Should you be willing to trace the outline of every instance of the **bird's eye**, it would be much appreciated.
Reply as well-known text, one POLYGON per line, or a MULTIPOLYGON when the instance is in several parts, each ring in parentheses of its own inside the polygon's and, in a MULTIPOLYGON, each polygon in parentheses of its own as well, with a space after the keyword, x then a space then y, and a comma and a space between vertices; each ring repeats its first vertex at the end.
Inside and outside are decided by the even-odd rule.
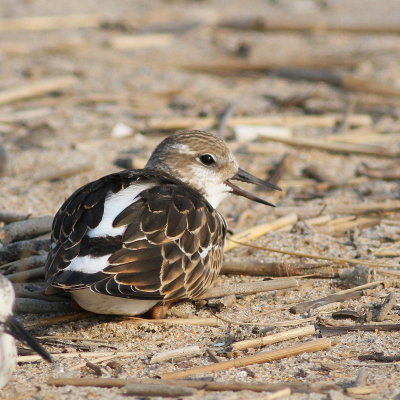
POLYGON ((215 160, 213 156, 209 154, 204 154, 199 157, 199 159, 203 165, 209 166, 215 163, 215 160))

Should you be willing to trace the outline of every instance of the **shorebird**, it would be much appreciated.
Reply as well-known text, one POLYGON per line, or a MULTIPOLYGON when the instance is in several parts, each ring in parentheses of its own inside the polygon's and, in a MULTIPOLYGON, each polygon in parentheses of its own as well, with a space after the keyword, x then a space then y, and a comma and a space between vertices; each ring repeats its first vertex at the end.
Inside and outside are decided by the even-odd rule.
POLYGON ((257 178, 241 169, 224 141, 209 133, 201 131, 183 131, 170 135, 155 148, 144 169, 122 171, 105 176, 78 189, 64 203, 54 218, 52 229, 52 242, 46 265, 46 277, 49 284, 47 293, 52 293, 56 287, 70 292, 73 298, 82 309, 101 314, 136 315, 144 313, 153 308, 153 317, 164 317, 170 304, 180 299, 196 299, 210 287, 220 271, 227 228, 224 218, 215 208, 230 192, 266 205, 272 204, 233 184, 232 179, 280 190, 275 185, 257 178))
POLYGON ((0 388, 2 388, 10 379, 16 365, 17 350, 15 344, 15 339, 17 339, 30 347, 45 359, 51 362, 51 358, 47 351, 36 342, 23 327, 20 323, 14 316, 12 310, 15 298, 14 291, 12 285, 4 276, 0 274, 0 388))

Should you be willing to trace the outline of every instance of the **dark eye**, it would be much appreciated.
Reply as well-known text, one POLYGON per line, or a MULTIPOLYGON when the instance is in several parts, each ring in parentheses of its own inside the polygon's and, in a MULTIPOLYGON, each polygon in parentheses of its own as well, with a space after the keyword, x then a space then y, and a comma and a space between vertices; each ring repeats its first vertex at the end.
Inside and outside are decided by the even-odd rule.
POLYGON ((205 155, 201 155, 199 158, 203 165, 209 166, 216 162, 212 155, 208 154, 204 154, 205 155))

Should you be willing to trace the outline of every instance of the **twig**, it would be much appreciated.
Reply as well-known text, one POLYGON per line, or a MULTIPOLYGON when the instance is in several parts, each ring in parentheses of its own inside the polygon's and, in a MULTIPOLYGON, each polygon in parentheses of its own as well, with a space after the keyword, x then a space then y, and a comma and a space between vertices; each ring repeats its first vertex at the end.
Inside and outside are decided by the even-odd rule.
POLYGON ((228 120, 232 117, 234 113, 236 108, 240 102, 240 98, 237 98, 228 105, 218 118, 218 123, 217 136, 221 138, 225 138, 225 132, 227 125, 228 120))
POLYGON ((126 317, 121 321, 126 322, 140 324, 152 324, 169 325, 182 326, 180 325, 197 326, 221 326, 221 322, 216 318, 177 318, 155 319, 147 319, 136 317, 126 317))
POLYGON ((375 352, 375 353, 363 355, 361 355, 357 358, 361 361, 367 361, 372 360, 372 361, 388 363, 396 362, 400 361, 400 355, 397 355, 385 356, 383 352, 375 352))
MULTIPOLYGON (((292 127, 305 127, 309 126, 316 127, 333 127, 340 120, 341 116, 332 114, 330 115, 277 115, 258 117, 232 117, 227 121, 226 126, 231 128, 236 126, 243 125, 267 126, 274 125, 292 127)), ((177 117, 161 120, 152 120, 148 122, 147 128, 151 130, 162 130, 166 131, 192 128, 201 129, 206 129, 215 126, 218 122, 217 118, 209 117, 177 117)), ((350 120, 352 125, 370 126, 372 122, 371 117, 365 114, 356 114, 351 116, 350 120)))
MULTIPOLYGON (((137 351, 123 352, 99 352, 101 351, 88 352, 84 352, 62 353, 51 353, 51 357, 54 359, 75 358, 76 357, 92 357, 107 356, 112 355, 116 357, 137 356, 137 351)), ((31 355, 27 356, 21 356, 17 357, 17 362, 21 363, 26 362, 34 362, 43 360, 41 356, 37 355, 31 355)))
POLYGON ((22 100, 40 96, 49 93, 62 91, 76 85, 78 81, 75 77, 71 76, 63 76, 65 77, 60 77, 45 79, 23 85, 13 88, 0 91, 0 105, 7 104, 22 100))
POLYGON ((101 24, 102 16, 95 14, 83 14, 81 15, 47 16, 15 18, 2 18, 0 21, 0 32, 15 31, 36 31, 47 30, 87 28, 92 27, 97 27, 101 24))
POLYGON ((175 40, 175 36, 171 34, 162 33, 158 34, 152 34, 130 35, 121 35, 111 36, 108 42, 109 46, 117 50, 126 50, 147 48, 162 47, 166 47, 172 44, 175 40))
POLYGON ((231 346, 233 350, 242 350, 250 348, 259 347, 280 342, 296 338, 310 335, 314 335, 316 331, 314 325, 309 325, 304 327, 288 330, 274 334, 259 338, 249 340, 245 340, 237 342, 233 342, 231 346))
POLYGON ((351 154, 358 154, 379 157, 387 157, 391 158, 400 156, 398 150, 389 147, 385 147, 374 145, 356 144, 336 142, 328 142, 322 139, 302 137, 284 137, 265 133, 258 139, 266 141, 272 141, 294 146, 310 148, 338 153, 351 154))
POLYGON ((172 397, 177 398, 183 396, 189 396, 194 395, 197 391, 196 389, 187 387, 179 387, 174 385, 156 384, 158 385, 150 384, 134 384, 130 383, 124 387, 123 392, 128 395, 135 396, 151 396, 172 397))
POLYGON ((1 270, 5 270, 8 273, 12 273, 18 271, 25 270, 38 267, 39 266, 43 266, 48 256, 44 255, 36 255, 34 256, 26 257, 16 261, 13 261, 9 263, 1 265, 0 268, 1 270))
POLYGON ((369 289, 377 286, 382 285, 385 283, 383 280, 379 280, 381 281, 376 281, 367 283, 362 285, 356 286, 352 288, 339 291, 334 294, 338 295, 341 295, 355 292, 360 291, 365 289, 369 289))
MULTIPOLYGON (((248 322, 234 321, 220 316, 215 314, 216 318, 228 324, 241 326, 243 325, 248 326, 273 327, 288 327, 293 326, 302 325, 305 323, 315 321, 316 319, 315 317, 298 319, 296 320, 289 320, 277 322, 263 323, 252 322, 248 322)), ((265 313, 261 314, 259 315, 264 315, 265 313)))
POLYGON ((266 352, 262 352, 254 355, 239 358, 209 365, 190 368, 186 370, 163 374, 161 375, 161 379, 179 379, 199 373, 214 372, 234 368, 238 368, 253 364, 258 364, 273 361, 307 352, 314 352, 329 349, 331 346, 331 341, 328 339, 318 339, 313 341, 290 347, 266 352))
POLYGON ((293 306, 289 309, 290 313, 295 314, 299 314, 304 313, 316 308, 329 304, 337 302, 342 302, 351 299, 356 299, 362 296, 361 290, 356 292, 349 293, 343 294, 334 294, 321 298, 297 304, 297 305, 293 306))
POLYGON ((54 170, 53 169, 49 170, 42 171, 30 177, 33 183, 38 183, 44 181, 50 181, 68 177, 72 176, 76 174, 90 170, 93 168, 93 163, 89 160, 69 166, 61 166, 61 168, 54 170))
POLYGON ((44 239, 36 239, 32 240, 19 241, 12 243, 5 247, 0 247, 0 265, 22 258, 23 258, 46 251, 46 252, 50 250, 50 240, 44 239))
POLYGON ((53 216, 45 216, 41 217, 33 218, 22 221, 14 222, 7 225, 0 230, 0 239, 5 246, 11 242, 39 235, 51 231, 53 216))
MULTIPOLYGON (((398 167, 397 163, 391 167, 387 166, 379 168, 373 168, 364 163, 357 168, 356 174, 360 176, 365 176, 372 179, 391 180, 396 180, 400 179, 400 174, 396 167, 398 167)), ((381 137, 384 135, 378 135, 381 137)))
POLYGON ((233 294, 238 295, 251 294, 274 290, 289 288, 298 286, 298 281, 295 279, 274 279, 276 280, 251 282, 239 283, 221 286, 208 289, 205 293, 201 295, 198 299, 206 299, 218 297, 223 297, 227 295, 233 294))
MULTIPOLYGON (((338 386, 330 382, 323 382, 314 384, 310 384, 301 382, 256 383, 238 382, 233 381, 223 382, 213 382, 190 380, 169 380, 167 384, 172 385, 190 387, 200 390, 211 391, 235 391, 248 390, 256 392, 273 391, 284 389, 288 387, 294 392, 305 393, 315 392, 320 393, 332 389, 337 389, 338 386)), ((60 386, 95 387, 122 387, 130 383, 163 384, 159 379, 141 378, 143 379, 135 378, 60 378, 50 377, 47 382, 50 385, 60 386)))
POLYGON ((153 355, 150 361, 150 364, 160 363, 166 361, 182 359, 199 355, 203 353, 199 346, 195 345, 193 346, 188 346, 176 349, 166 351, 153 355))
POLYGON ((378 322, 380 322, 384 321, 389 313, 393 308, 396 303, 396 296, 393 292, 387 296, 378 313, 375 320, 378 322))
POLYGON ((92 317, 97 315, 90 312, 78 312, 80 313, 75 313, 53 317, 36 321, 25 323, 25 327, 29 329, 34 329, 39 327, 52 326, 58 324, 71 322, 92 317))
MULTIPOLYGON (((329 214, 335 214, 356 215, 372 213, 380 213, 396 211, 400 210, 400 200, 393 200, 385 202, 357 204, 335 205, 327 205, 323 210, 324 213, 329 214)), ((286 215, 290 213, 294 213, 300 217, 305 218, 303 217, 317 216, 320 211, 316 206, 311 207, 280 207, 275 210, 274 211, 276 215, 286 215)))
POLYGON ((360 325, 332 326, 318 325, 318 328, 322 336, 326 336, 341 335, 348 332, 361 331, 400 331, 400 324, 363 324, 365 325, 360 325))
POLYGON ((236 241, 237 244, 257 249, 262 250, 295 256, 315 259, 327 260, 333 263, 342 265, 342 264, 365 265, 372 267, 397 268, 398 268, 398 264, 390 264, 377 262, 368 260, 356 259, 350 259, 344 258, 315 255, 307 253, 296 252, 280 250, 264 246, 258 246, 248 243, 240 242, 236 241))
POLYGON ((39 278, 43 278, 45 273, 45 267, 39 267, 31 269, 24 271, 18 272, 12 273, 14 274, 7 275, 7 277, 10 281, 14 283, 21 282, 26 282, 39 278))
POLYGON ((283 227, 290 226, 294 224, 297 220, 297 215, 293 214, 289 214, 278 219, 272 222, 267 223, 255 226, 247 230, 243 231, 238 234, 228 237, 224 247, 224 251, 226 252, 238 246, 238 244, 234 241, 251 240, 257 238, 264 235, 269 232, 277 230, 283 227))
POLYGON ((58 313, 62 312, 63 313, 71 311, 70 303, 66 302, 52 302, 41 300, 34 299, 30 298, 15 298, 15 309, 17 313, 41 314, 58 313))
POLYGON ((30 214, 19 214, 11 212, 1 212, 0 210, 0 221, 5 222, 3 223, 7 224, 14 222, 21 221, 28 219, 30 216, 30 214))
POLYGON ((265 17, 257 15, 224 19, 219 22, 217 26, 233 29, 267 31, 286 31, 303 33, 318 32, 323 32, 358 33, 375 34, 400 33, 400 27, 395 23, 391 23, 385 19, 367 20, 369 22, 353 20, 349 21, 338 18, 334 20, 330 19, 312 19, 306 18, 290 19, 286 16, 281 16, 265 17))
POLYGON ((284 397, 288 399, 291 394, 291 389, 289 388, 285 388, 270 394, 265 397, 264 400, 275 400, 280 399, 284 397))
POLYGON ((334 268, 325 263, 306 263, 300 262, 296 263, 282 262, 276 262, 262 263, 248 262, 244 263, 225 261, 221 270, 221 274, 234 274, 256 276, 261 276, 286 277, 309 274, 319 277, 325 277, 334 278, 338 276, 337 269, 334 268))

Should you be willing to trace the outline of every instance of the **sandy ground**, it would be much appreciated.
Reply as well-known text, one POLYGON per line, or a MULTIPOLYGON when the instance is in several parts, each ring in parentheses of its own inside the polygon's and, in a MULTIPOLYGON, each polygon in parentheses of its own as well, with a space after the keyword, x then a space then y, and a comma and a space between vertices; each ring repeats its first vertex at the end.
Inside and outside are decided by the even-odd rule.
MULTIPOLYGON (((156 144, 168 133, 150 127, 174 117, 216 117, 234 103, 233 116, 254 117, 275 115, 338 114, 340 124, 323 126, 298 124, 291 128, 293 136, 328 140, 333 135, 355 134, 362 144, 381 145, 386 149, 399 150, 399 101, 395 98, 375 97, 369 93, 348 92, 327 83, 285 79, 274 73, 211 74, 179 68, 214 62, 243 62, 260 63, 279 58, 302 57, 309 60, 336 57, 360 60, 349 69, 341 69, 366 79, 378 80, 391 88, 400 88, 400 41, 396 34, 309 33, 224 29, 217 26, 220 19, 255 15, 274 18, 356 21, 389 21, 400 14, 399 2, 348 1, 252 1, 235 0, 228 3, 221 0, 195 1, 48 1, 2 0, 0 16, 6 18, 49 15, 100 14, 103 23, 96 27, 25 31, 0 31, 0 88, 4 90, 47 78, 63 76, 74 77, 76 82, 60 93, 0 104, 0 142, 8 155, 0 179, 0 210, 41 216, 55 213, 65 198, 81 185, 122 168, 120 164, 141 168, 156 144), (157 45, 131 49, 119 49, 115 40, 139 32, 162 33, 173 36, 157 45), (83 164, 82 172, 61 179, 33 181, 44 173, 83 164), (360 127, 345 123, 349 114, 370 115, 370 121, 360 127), (132 130, 127 137, 120 138, 115 136, 116 124, 123 124, 132 130), (370 133, 381 134, 381 139, 370 144, 367 138, 370 133)), ((387 279, 386 286, 364 291, 364 297, 294 315, 288 312, 289 305, 323 296, 367 281, 344 282, 339 279, 301 279, 298 288, 238 297, 233 305, 218 311, 216 315, 236 323, 221 322, 221 326, 160 326, 149 323, 139 325, 102 317, 32 330, 35 336, 54 335, 57 339, 43 343, 50 352, 81 352, 80 358, 63 359, 51 365, 41 362, 19 363, 13 379, 0 395, 4 399, 37 399, 124 398, 120 389, 53 387, 46 383, 49 377, 94 377, 93 371, 84 366, 86 351, 131 351, 132 355, 116 359, 120 370, 107 366, 108 361, 100 362, 102 377, 156 377, 163 373, 212 363, 205 349, 212 349, 221 361, 256 353, 259 349, 230 352, 229 345, 235 341, 264 336, 269 325, 279 332, 290 328, 274 326, 279 322, 298 320, 301 327, 322 317, 327 323, 352 324, 350 320, 332 321, 331 312, 343 309, 365 313, 374 312, 389 294, 398 292, 396 279, 371 270, 369 280, 387 279), (149 364, 151 356, 162 351, 197 344, 205 351, 201 356, 178 361, 149 364), (80 337, 79 341, 61 339, 69 336, 80 337), (94 342, 89 339, 102 339, 106 342, 94 342)), ((286 153, 290 159, 281 182, 283 193, 257 193, 278 205, 275 210, 240 198, 230 198, 219 208, 234 233, 261 223, 272 221, 282 215, 283 207, 295 206, 314 209, 324 216, 326 206, 389 202, 398 198, 398 179, 367 179, 352 184, 362 163, 385 170, 399 170, 395 159, 351 154, 340 154, 274 143, 237 141, 231 128, 226 128, 225 135, 241 166, 260 177, 266 177, 286 153), (312 165, 328 176, 327 180, 338 184, 324 187, 301 171, 312 165)), ((357 357, 374 352, 396 355, 400 346, 398 332, 352 332, 333 337, 334 345, 330 350, 195 377, 218 381, 335 383, 339 386, 328 393, 293 393, 292 399, 343 399, 345 388, 353 386, 361 368, 365 367, 371 393, 361 398, 394 399, 400 396, 398 363, 361 362, 357 357)), ((290 230, 273 232, 251 243, 277 249, 337 257, 379 261, 397 265, 399 261, 399 213, 372 214, 380 219, 369 226, 335 233, 332 227, 314 228, 302 220, 290 230), (374 253, 385 248, 395 251, 390 258, 378 257, 374 253)), ((241 246, 226 254, 227 261, 250 262, 314 261, 241 246)), ((169 317, 213 317, 211 308, 185 302, 171 308, 169 317)), ((192 399, 264 399, 265 393, 199 391, 192 399)), ((266 277, 232 276, 222 275, 216 284, 262 280, 266 277)), ((310 340, 305 338, 269 346, 262 350, 271 350, 310 340)), ((398 323, 400 308, 395 306, 385 323, 398 323)), ((51 315, 20 315, 25 324, 51 315)), ((346 216, 332 213, 333 220, 346 216)))

